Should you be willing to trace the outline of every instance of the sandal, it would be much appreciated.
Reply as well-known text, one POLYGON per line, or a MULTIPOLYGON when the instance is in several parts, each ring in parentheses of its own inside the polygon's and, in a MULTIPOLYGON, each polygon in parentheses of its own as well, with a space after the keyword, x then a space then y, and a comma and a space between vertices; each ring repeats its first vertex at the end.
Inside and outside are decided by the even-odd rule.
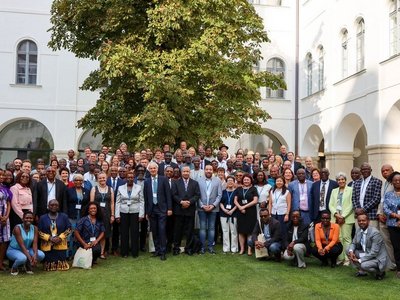
POLYGON ((17 276, 19 273, 18 269, 13 269, 12 267, 10 275, 11 274, 13 276, 17 276))
POLYGON ((100 259, 106 259, 106 258, 105 254, 101 254, 100 257, 100 259))

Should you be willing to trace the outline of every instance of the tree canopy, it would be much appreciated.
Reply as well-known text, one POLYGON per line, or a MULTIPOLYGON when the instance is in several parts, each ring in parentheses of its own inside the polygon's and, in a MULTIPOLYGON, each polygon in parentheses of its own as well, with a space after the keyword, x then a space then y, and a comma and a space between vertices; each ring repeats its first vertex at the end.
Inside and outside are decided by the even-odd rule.
POLYGON ((261 124, 269 118, 268 113, 259 107, 260 96, 259 87, 267 86, 273 89, 285 87, 283 79, 268 72, 254 72, 254 67, 261 59, 260 45, 269 41, 262 20, 256 13, 253 6, 244 0, 55 0, 52 6, 50 47, 54 50, 66 49, 73 52, 77 57, 99 60, 99 68, 91 73, 82 86, 84 90, 101 91, 96 105, 78 122, 78 126, 87 129, 94 129, 95 134, 102 133, 105 144, 115 145, 123 141, 133 146, 155 146, 165 143, 175 144, 184 139, 190 144, 206 143, 210 145, 218 145, 223 137, 237 137, 244 133, 262 134, 261 124))

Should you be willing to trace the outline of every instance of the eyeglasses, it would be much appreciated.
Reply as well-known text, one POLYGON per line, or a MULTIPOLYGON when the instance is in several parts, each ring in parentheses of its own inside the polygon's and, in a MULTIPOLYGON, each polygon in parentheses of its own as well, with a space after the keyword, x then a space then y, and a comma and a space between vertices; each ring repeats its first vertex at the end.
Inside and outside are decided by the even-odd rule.
POLYGON ((80 179, 76 179, 73 181, 78 181, 82 182, 84 180, 80 179))
POLYGON ((268 215, 261 215, 260 218, 268 218, 270 216, 268 215))

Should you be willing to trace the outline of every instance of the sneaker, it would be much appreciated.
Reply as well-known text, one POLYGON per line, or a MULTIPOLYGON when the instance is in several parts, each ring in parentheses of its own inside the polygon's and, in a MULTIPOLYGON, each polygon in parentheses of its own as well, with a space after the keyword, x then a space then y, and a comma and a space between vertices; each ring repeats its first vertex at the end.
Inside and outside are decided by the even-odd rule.
POLYGON ((210 254, 215 255, 216 253, 214 249, 212 248, 210 248, 209 251, 210 254))
POLYGON ((33 275, 34 273, 32 269, 32 267, 30 263, 26 263, 28 264, 25 264, 25 270, 26 274, 33 275))
POLYGON ((205 252, 204 248, 202 248, 199 253, 200 255, 204 255, 205 253, 205 252))
POLYGON ((10 275, 11 274, 13 276, 17 276, 19 273, 18 269, 16 269, 12 268, 11 271, 10 275))

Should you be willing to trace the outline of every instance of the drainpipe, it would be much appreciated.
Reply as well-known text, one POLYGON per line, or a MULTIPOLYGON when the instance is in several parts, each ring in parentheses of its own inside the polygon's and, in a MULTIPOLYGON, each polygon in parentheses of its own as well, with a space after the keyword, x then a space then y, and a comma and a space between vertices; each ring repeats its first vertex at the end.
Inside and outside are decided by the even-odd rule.
POLYGON ((296 0, 296 43, 295 64, 295 117, 295 125, 294 123, 295 129, 295 155, 299 155, 299 0, 296 0))

